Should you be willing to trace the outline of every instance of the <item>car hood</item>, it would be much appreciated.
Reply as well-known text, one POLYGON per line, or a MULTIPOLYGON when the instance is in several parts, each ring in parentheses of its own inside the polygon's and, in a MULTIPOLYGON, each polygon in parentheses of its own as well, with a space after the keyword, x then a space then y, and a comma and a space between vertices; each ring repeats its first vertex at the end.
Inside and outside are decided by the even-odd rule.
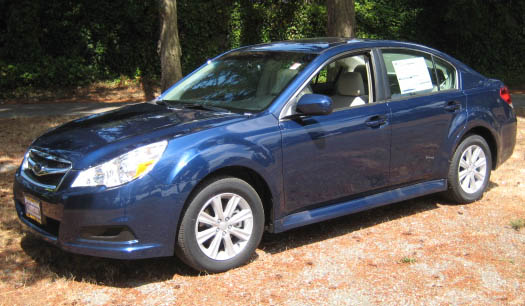
POLYGON ((235 121, 240 120, 246 116, 240 114, 183 108, 177 109, 151 103, 139 103, 111 111, 80 118, 62 125, 44 134, 34 141, 31 147, 71 160, 73 164, 84 156, 105 146, 122 142, 127 139, 132 143, 146 143, 144 134, 153 134, 147 140, 153 142, 157 137, 171 138, 180 136, 226 123, 231 120, 235 121))

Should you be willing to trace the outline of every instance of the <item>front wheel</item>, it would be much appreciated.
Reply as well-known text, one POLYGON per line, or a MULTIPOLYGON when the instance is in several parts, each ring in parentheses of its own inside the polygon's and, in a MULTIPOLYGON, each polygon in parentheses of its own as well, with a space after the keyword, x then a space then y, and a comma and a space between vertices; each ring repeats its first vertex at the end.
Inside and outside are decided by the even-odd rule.
POLYGON ((451 199, 459 203, 468 203, 473 202, 481 198, 488 185, 490 177, 492 164, 491 153, 488 145, 484 138, 478 135, 471 135, 464 139, 457 148, 455 152, 449 167, 448 182, 449 188, 446 195, 451 199))
POLYGON ((260 198, 252 186, 240 179, 228 177, 212 181, 199 190, 190 203, 182 218, 178 235, 177 252, 183 261, 197 270, 211 272, 222 272, 240 266, 248 261, 258 245, 261 239, 264 227, 264 212, 260 198))

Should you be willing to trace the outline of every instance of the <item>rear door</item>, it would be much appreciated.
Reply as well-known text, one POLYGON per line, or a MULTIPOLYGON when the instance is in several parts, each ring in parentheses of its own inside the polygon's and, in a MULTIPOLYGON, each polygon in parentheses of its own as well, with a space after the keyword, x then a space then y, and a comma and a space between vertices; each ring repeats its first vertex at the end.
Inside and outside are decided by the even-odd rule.
POLYGON ((463 93, 458 89, 457 74, 455 68, 449 63, 428 53, 404 49, 384 49, 380 51, 386 73, 384 77, 387 83, 386 94, 390 98, 387 103, 391 111, 391 125, 392 137, 390 175, 392 185, 400 185, 441 178, 445 178, 448 170, 449 151, 445 149, 452 136, 451 131, 456 130, 455 126, 465 121, 460 118, 465 118, 466 112, 466 99, 463 93))

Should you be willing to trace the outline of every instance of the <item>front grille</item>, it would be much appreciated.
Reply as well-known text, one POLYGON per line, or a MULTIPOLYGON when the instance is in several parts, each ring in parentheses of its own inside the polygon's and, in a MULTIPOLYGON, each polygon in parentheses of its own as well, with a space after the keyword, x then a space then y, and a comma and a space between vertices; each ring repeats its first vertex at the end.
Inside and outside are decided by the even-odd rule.
POLYGON ((25 179, 36 185, 49 190, 56 190, 60 185, 65 175, 71 168, 71 162, 53 155, 34 149, 30 149, 26 157, 27 161, 27 167, 22 169, 22 174, 25 179))
POLYGON ((63 169, 68 168, 72 165, 71 164, 70 162, 60 158, 53 156, 49 154, 38 151, 32 148, 29 152, 28 157, 36 163, 43 165, 47 166, 46 167, 63 169))

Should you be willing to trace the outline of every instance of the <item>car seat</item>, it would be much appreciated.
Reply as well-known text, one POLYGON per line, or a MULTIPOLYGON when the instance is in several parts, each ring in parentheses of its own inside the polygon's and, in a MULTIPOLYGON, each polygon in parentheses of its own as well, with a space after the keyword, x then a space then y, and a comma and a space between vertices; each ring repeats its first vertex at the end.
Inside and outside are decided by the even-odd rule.
POLYGON ((333 104, 335 109, 342 109, 355 106, 362 105, 366 104, 365 99, 368 100, 365 94, 364 85, 363 80, 359 72, 343 72, 339 77, 336 84, 336 95, 332 96, 333 104))

